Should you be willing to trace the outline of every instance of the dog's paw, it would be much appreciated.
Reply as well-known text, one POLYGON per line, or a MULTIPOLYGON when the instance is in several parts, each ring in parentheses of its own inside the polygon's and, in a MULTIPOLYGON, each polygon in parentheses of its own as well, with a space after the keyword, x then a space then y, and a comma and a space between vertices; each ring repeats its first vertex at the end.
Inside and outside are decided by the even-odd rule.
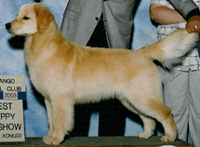
POLYGON ((163 136, 161 139, 162 142, 169 143, 173 143, 174 142, 176 138, 167 136, 163 136))
POLYGON ((49 136, 45 136, 43 137, 43 141, 46 145, 47 144, 53 145, 51 144, 55 145, 59 145, 62 140, 56 137, 49 136))
POLYGON ((44 136, 43 138, 43 142, 46 144, 52 144, 51 139, 52 141, 52 137, 50 136, 44 136))
POLYGON ((139 132, 138 135, 138 137, 142 139, 146 139, 150 138, 153 134, 153 132, 139 132))

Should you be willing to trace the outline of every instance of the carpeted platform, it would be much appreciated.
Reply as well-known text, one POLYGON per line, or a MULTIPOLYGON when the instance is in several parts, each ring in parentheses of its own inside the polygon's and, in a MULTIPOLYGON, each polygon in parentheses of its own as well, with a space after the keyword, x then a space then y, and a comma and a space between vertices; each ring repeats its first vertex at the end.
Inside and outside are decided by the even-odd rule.
MULTIPOLYGON (((141 139, 137 137, 73 137, 69 139, 67 139, 62 143, 59 145, 58 146, 58 147, 73 146, 87 146, 85 147, 92 146, 96 146, 94 147, 103 146, 121 146, 119 147, 128 146, 132 146, 132 147, 136 146, 141 147, 141 146, 150 147, 158 147, 162 145, 173 145, 179 147, 191 147, 193 146, 189 144, 178 139, 173 143, 171 143, 167 144, 160 141, 160 138, 162 137, 154 136, 149 139, 141 139)), ((0 144, 1 147, 26 146, 37 146, 41 147, 52 146, 50 145, 45 145, 42 140, 42 138, 26 138, 26 141, 24 142, 13 142, 7 143, 5 142, 0 144)), ((56 145, 51 145, 54 146, 56 145)))

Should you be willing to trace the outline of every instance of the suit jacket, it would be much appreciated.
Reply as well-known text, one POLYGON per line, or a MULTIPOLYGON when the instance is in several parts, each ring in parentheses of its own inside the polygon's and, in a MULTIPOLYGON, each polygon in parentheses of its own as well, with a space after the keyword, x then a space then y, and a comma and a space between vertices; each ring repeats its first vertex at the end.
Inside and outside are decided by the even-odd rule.
MULTIPOLYGON (((69 0, 69 1, 65 10, 61 26, 61 30, 63 34, 69 41, 77 43, 81 45, 86 45, 92 34, 102 14, 103 14, 104 22, 106 33, 108 43, 109 47, 116 48, 130 48, 132 40, 132 36, 133 20, 132 12, 135 5, 136 0, 69 0)), ((180 13, 184 18, 192 10, 197 7, 192 0, 169 0, 172 4, 180 13)))

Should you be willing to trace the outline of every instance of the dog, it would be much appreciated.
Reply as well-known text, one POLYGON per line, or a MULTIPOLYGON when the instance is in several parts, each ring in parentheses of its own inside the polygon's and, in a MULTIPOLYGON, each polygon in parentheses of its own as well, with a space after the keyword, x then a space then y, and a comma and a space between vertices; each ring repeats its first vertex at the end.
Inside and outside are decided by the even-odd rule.
POLYGON ((199 38, 198 34, 194 33, 190 34, 184 29, 177 30, 169 35, 163 40, 144 47, 136 51, 124 49, 115 49, 93 48, 80 45, 70 42, 63 37, 55 20, 53 15, 47 7, 40 3, 25 3, 19 10, 17 18, 5 25, 8 32, 13 35, 26 36, 24 53, 26 62, 31 80, 35 88, 44 96, 47 109, 47 113, 49 125, 49 131, 48 136, 43 136, 43 141, 47 144, 59 144, 63 141, 66 134, 73 129, 74 119, 74 105, 77 104, 98 102, 104 99, 108 99, 115 96, 119 99, 126 108, 139 115, 143 122, 144 130, 137 135, 141 138, 149 138, 154 134, 155 126, 155 119, 163 125, 165 134, 161 139, 164 142, 174 142, 177 136, 176 127, 170 109, 164 105, 162 95, 162 83, 161 76, 157 67, 153 62, 156 60, 163 64, 166 62, 175 60, 181 58, 193 49, 196 45, 199 38))

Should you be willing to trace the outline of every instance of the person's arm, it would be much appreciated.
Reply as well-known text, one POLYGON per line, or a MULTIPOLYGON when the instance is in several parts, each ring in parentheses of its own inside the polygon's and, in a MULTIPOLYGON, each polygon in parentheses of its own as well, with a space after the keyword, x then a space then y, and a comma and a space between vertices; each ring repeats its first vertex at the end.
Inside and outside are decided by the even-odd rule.
POLYGON ((199 9, 197 5, 195 4, 193 0, 166 0, 171 3, 171 4, 183 17, 187 22, 192 16, 199 15, 199 9))
POLYGON ((177 10, 184 18, 187 21, 186 28, 189 33, 195 32, 200 33, 200 14, 199 9, 195 3, 194 4, 193 0, 168 0, 177 10))
POLYGON ((166 6, 161 4, 151 4, 150 7, 149 11, 151 19, 160 24, 169 24, 176 23, 185 22, 185 20, 177 11, 166 6))

